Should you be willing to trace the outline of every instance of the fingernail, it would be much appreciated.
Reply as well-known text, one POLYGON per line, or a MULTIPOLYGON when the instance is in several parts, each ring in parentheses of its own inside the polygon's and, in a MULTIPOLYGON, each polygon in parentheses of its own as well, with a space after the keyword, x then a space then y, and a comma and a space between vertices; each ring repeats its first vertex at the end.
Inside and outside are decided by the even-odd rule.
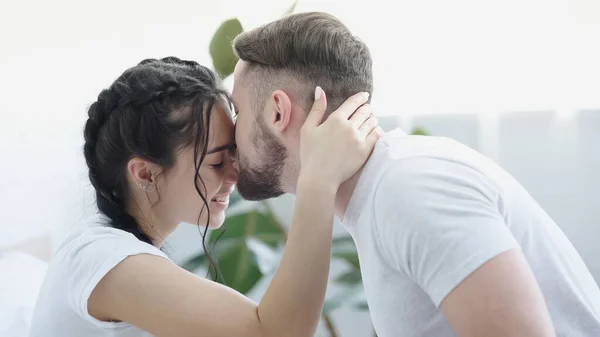
POLYGON ((316 101, 320 99, 322 94, 322 90, 320 86, 317 86, 315 90, 315 101, 316 101))

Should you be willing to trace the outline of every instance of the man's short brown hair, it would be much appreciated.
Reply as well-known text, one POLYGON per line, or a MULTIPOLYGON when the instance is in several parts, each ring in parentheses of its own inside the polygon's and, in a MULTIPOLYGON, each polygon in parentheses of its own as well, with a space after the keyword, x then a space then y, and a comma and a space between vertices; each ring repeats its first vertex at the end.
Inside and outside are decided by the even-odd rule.
POLYGON ((288 89, 293 92, 298 103, 308 112, 314 100, 314 90, 316 86, 321 86, 327 94, 328 104, 328 112, 335 110, 350 96, 362 91, 372 93, 373 88, 371 55, 365 43, 353 35, 341 21, 329 14, 318 12, 309 12, 291 15, 241 34, 233 40, 233 47, 238 57, 247 63, 244 78, 249 78, 253 82, 244 84, 254 87, 255 107, 260 112, 264 107, 265 96, 277 89, 288 89))

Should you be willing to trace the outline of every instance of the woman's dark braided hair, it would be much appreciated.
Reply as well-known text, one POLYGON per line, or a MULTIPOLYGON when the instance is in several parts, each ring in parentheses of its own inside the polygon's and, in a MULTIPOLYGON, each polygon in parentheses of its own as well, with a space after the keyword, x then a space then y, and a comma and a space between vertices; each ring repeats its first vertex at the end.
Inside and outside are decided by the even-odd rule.
MULTIPOLYGON (((138 222, 127 210, 128 200, 128 186, 126 177, 127 163, 132 157, 139 157, 159 165, 166 171, 174 166, 178 150, 193 144, 196 175, 194 185, 204 204, 203 209, 209 212, 208 203, 200 188, 204 184, 198 172, 206 154, 209 137, 210 110, 219 99, 224 99, 229 103, 229 97, 226 91, 219 88, 215 74, 209 69, 193 61, 183 60, 171 56, 161 59, 147 59, 127 70, 107 89, 103 90, 89 109, 84 131, 84 155, 89 171, 89 179, 95 189, 98 209, 110 219, 110 225, 133 234, 142 241, 152 245, 152 238, 143 231, 138 222)), ((206 229, 203 234, 203 246, 206 252, 206 229)))

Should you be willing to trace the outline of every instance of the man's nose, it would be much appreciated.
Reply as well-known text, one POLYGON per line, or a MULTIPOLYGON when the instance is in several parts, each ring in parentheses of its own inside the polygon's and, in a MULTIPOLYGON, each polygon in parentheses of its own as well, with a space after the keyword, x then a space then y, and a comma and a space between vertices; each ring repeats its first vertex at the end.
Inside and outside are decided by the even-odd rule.
POLYGON ((227 168, 225 172, 225 179, 224 177, 225 182, 229 183, 234 184, 237 182, 238 170, 236 165, 237 161, 235 160, 236 161, 232 161, 230 165, 227 165, 227 168))
POLYGON ((237 151, 231 151, 229 155, 230 157, 231 163, 233 167, 236 171, 239 171, 239 167, 237 151))

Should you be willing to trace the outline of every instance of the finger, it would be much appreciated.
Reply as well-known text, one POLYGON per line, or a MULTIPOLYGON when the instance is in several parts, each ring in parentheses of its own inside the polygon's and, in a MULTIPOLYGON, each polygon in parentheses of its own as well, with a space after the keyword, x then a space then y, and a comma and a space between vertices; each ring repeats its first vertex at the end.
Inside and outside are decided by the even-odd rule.
POLYGON ((382 134, 379 127, 376 127, 369 133, 365 141, 365 145, 367 150, 372 151, 375 145, 380 138, 382 134))
POLYGON ((370 105, 368 104, 363 104, 359 109, 355 111, 349 119, 353 127, 358 130, 372 114, 372 110, 370 105))
POLYGON ((339 108, 335 110, 332 114, 344 119, 348 119, 358 108, 367 102, 369 97, 369 93, 365 92, 361 92, 354 95, 347 99, 339 108))
POLYGON ((317 126, 321 124, 327 107, 327 101, 325 93, 321 87, 317 86, 315 90, 315 99, 312 107, 307 117, 306 123, 312 126, 317 126))
POLYGON ((360 127, 358 130, 360 136, 364 139, 374 130, 379 126, 379 122, 377 118, 373 115, 369 115, 371 116, 367 119, 365 121, 360 127))

